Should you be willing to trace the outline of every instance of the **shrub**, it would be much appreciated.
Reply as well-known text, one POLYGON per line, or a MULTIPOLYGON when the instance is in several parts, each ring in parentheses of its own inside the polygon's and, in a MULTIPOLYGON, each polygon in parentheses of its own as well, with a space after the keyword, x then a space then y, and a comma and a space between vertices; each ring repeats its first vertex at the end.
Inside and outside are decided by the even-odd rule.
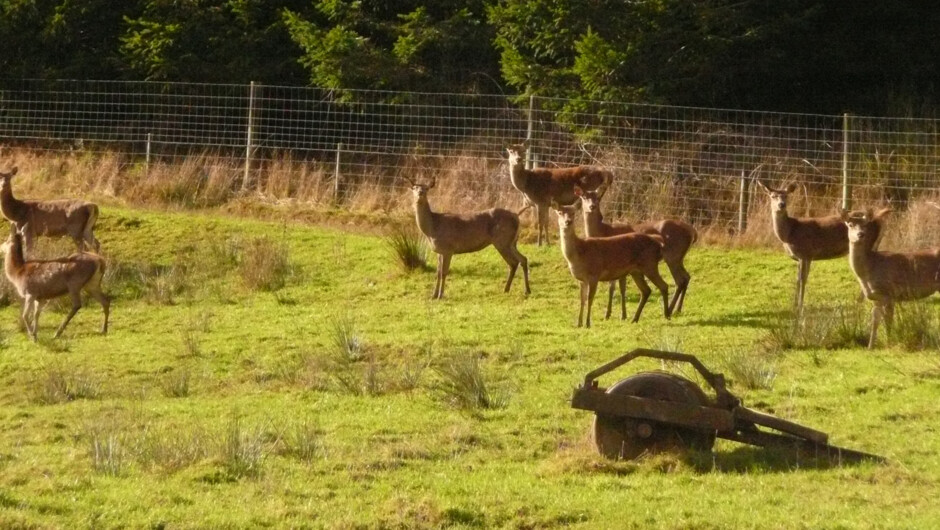
POLYGON ((769 331, 765 341, 770 350, 806 349, 828 349, 853 348, 866 345, 868 338, 864 304, 858 303, 846 303, 846 304, 826 306, 804 306, 802 316, 790 311, 784 312, 770 322, 769 331))
POLYGON ((932 350, 940 349, 940 313, 929 304, 923 301, 916 301, 896 305, 894 323, 888 335, 888 345, 899 345, 907 351, 932 350))
POLYGON ((260 474, 262 464, 266 454, 262 432, 258 429, 253 430, 244 428, 239 416, 233 416, 227 426, 223 436, 220 451, 220 458, 226 472, 231 478, 237 478, 256 476, 260 474))
POLYGON ((776 376, 776 361, 771 354, 764 352, 754 352, 748 353, 740 352, 731 354, 724 359, 724 365, 732 379, 732 384, 739 385, 747 389, 756 390, 760 389, 767 390, 771 389, 776 376))
POLYGON ((79 399, 96 399, 101 395, 100 381, 91 374, 83 370, 77 370, 73 368, 47 367, 38 380, 38 385, 36 401, 45 404, 56 404, 79 399))

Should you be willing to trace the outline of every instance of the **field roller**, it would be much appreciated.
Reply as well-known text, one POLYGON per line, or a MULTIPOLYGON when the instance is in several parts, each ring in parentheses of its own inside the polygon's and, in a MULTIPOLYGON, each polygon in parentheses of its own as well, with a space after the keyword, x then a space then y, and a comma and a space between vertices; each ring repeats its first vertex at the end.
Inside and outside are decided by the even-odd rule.
POLYGON ((571 407, 595 412, 593 431, 595 444, 601 454, 613 459, 634 459, 642 454, 666 451, 711 450, 717 437, 763 447, 774 447, 796 451, 806 458, 823 458, 835 463, 869 460, 884 461, 882 457, 830 445, 826 433, 744 407, 740 399, 726 389, 724 374, 710 372, 694 355, 645 349, 636 349, 588 373, 583 382, 573 393, 571 407), (711 398, 695 383, 681 376, 659 371, 640 372, 621 380, 605 389, 598 386, 598 378, 640 357, 687 363, 693 366, 716 394, 711 398))

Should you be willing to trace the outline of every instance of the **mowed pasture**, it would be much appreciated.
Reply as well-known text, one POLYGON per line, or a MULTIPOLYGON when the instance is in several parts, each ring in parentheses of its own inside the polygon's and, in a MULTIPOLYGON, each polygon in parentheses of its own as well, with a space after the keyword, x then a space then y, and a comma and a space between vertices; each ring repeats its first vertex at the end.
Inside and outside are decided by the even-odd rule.
MULTIPOLYGON (((747 249, 698 244, 685 261, 692 277, 683 313, 666 322, 656 293, 638 324, 602 319, 607 288, 599 289, 592 329, 577 329, 578 288, 561 256, 554 222, 551 246, 519 245, 530 261, 532 294, 525 298, 520 280, 504 295, 505 264, 493 249, 454 257, 444 301, 431 301, 434 271, 405 273, 396 261, 379 222, 373 226, 246 220, 222 214, 148 211, 104 204, 96 233, 110 265, 104 288, 114 296, 110 334, 99 336, 100 306, 89 301, 59 340, 50 339, 66 305, 45 310, 36 344, 20 329, 18 299, 0 312, 0 528, 90 527, 584 528, 930 528, 940 524, 936 493, 940 487, 940 355, 936 349, 938 300, 909 305, 907 334, 935 347, 919 349, 916 340, 884 340, 877 351, 864 350, 870 305, 857 302, 858 286, 845 258, 814 263, 807 291, 807 318, 796 325, 790 312, 797 266, 778 249, 747 249), (725 372, 746 405, 828 432, 834 444, 883 455, 889 463, 830 466, 720 440, 711 454, 651 456, 632 462, 610 462, 595 454, 590 438, 591 414, 569 408, 570 393, 587 371, 637 346, 697 354, 713 371, 725 372), (461 407, 460 374, 472 373, 487 386, 461 407)), ((617 372, 605 384, 641 369, 663 369, 690 376, 689 369, 646 361, 617 372)), ((63 242, 44 245, 46 255, 72 250, 63 242)), ((628 284, 630 313, 638 292, 628 284)), ((522 222, 531 231, 531 213, 522 222)))

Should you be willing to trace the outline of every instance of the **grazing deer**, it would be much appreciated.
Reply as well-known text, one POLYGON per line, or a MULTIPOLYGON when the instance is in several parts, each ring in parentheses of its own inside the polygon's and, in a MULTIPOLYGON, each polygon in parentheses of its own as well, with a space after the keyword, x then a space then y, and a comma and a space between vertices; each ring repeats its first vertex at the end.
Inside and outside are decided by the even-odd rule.
MULTIPOLYGON (((577 185, 574 189, 575 195, 579 197, 584 219, 585 233, 588 237, 608 237, 636 232, 651 235, 659 235, 664 239, 663 257, 676 283, 676 291, 669 306, 670 314, 681 313, 685 296, 691 277, 684 265, 684 259, 691 246, 697 239, 697 232, 693 226, 683 221, 671 219, 634 224, 614 223, 605 223, 600 209, 601 195, 594 190, 583 190, 577 185)), ((610 317, 615 284, 611 281, 606 318, 610 317)), ((623 305, 624 293, 621 289, 621 300, 623 305)))
MULTIPOLYGON (((797 185, 791 183, 784 189, 774 189, 761 180, 757 183, 769 194, 773 229, 776 236, 783 244, 788 255, 798 262, 798 271, 795 304, 798 312, 802 311, 805 289, 811 262, 817 260, 825 260, 845 256, 849 251, 849 246, 847 228, 840 215, 815 218, 793 218, 787 214, 787 196, 797 190, 797 185)), ((871 229, 873 233, 873 248, 876 248, 881 235, 881 225, 879 220, 871 229)))
MULTIPOLYGON (((591 310, 598 281, 619 281, 623 290, 626 275, 630 275, 641 292, 641 297, 632 322, 638 321, 651 292, 645 278, 649 278, 662 293, 665 318, 670 318, 668 286, 659 274, 658 265, 663 256, 664 239, 660 236, 634 233, 610 237, 588 238, 582 239, 576 236, 574 229, 575 206, 564 206, 554 203, 552 207, 557 211, 562 251, 571 273, 580 283, 580 304, 578 327, 582 326, 585 304, 587 304, 586 327, 591 327, 591 310)), ((625 303, 621 298, 622 313, 625 313, 625 303)))
POLYGON ((601 197, 613 180, 613 174, 608 170, 587 166, 547 169, 549 168, 526 169, 522 160, 525 144, 507 147, 511 184, 524 195, 528 201, 536 206, 538 217, 538 245, 542 246, 543 234, 548 245, 548 209, 553 201, 563 205, 569 205, 578 200, 573 191, 575 184, 584 190, 597 190, 601 197))
POLYGON ((39 316, 47 301, 67 294, 71 297, 72 305, 71 310, 53 336, 57 339, 82 305, 81 290, 85 291, 101 303, 105 319, 100 333, 107 334, 110 300, 101 290, 100 284, 105 270, 105 262, 103 258, 94 253, 84 252, 53 260, 26 260, 23 251, 23 233, 27 233, 28 225, 17 230, 15 225, 11 225, 11 234, 9 239, 0 246, 0 250, 5 254, 4 261, 5 274, 24 301, 22 318, 27 331, 33 341, 37 341, 39 316))
POLYGON ((849 263, 860 284, 864 295, 873 302, 871 329, 868 348, 874 347, 880 322, 884 317, 890 332, 893 319, 895 302, 925 298, 940 290, 940 249, 907 253, 882 252, 873 249, 881 233, 882 220, 892 209, 886 208, 874 213, 870 209, 863 212, 843 213, 841 217, 847 229, 849 245, 849 263))
POLYGON ((46 201, 30 200, 19 200, 12 195, 11 178, 17 174, 18 168, 14 166, 9 172, 0 172, 0 211, 7 220, 27 229, 24 235, 26 252, 31 253, 35 236, 67 236, 73 239, 79 251, 86 251, 86 244, 99 253, 101 244, 95 239, 93 232, 99 211, 96 204, 80 200, 68 199, 46 201))
POLYGON ((531 205, 526 206, 518 213, 499 208, 468 214, 436 213, 431 210, 426 193, 436 185, 436 177, 428 184, 418 184, 411 180, 407 179, 412 188, 415 214, 418 227, 430 241, 432 248, 438 255, 437 280, 432 299, 443 299, 445 282, 453 255, 479 251, 492 244, 510 267, 509 274, 503 292, 509 292, 517 268, 521 264, 523 271, 526 295, 531 293, 529 284, 528 263, 527 258, 516 248, 520 223, 519 214, 531 205))

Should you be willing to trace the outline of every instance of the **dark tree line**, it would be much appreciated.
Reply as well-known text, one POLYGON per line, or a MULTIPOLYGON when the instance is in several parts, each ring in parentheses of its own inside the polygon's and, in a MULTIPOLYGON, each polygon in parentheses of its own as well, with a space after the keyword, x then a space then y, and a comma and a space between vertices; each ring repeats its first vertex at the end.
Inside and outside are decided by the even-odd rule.
POLYGON ((940 42, 935 36, 940 10, 930 2, 910 0, 857 0, 850 3, 816 0, 437 0, 122 0, 0 0, 0 78, 136 79, 224 83, 308 84, 330 88, 531 94, 572 100, 631 101, 684 105, 812 112, 899 113, 932 111, 938 92, 940 42))

